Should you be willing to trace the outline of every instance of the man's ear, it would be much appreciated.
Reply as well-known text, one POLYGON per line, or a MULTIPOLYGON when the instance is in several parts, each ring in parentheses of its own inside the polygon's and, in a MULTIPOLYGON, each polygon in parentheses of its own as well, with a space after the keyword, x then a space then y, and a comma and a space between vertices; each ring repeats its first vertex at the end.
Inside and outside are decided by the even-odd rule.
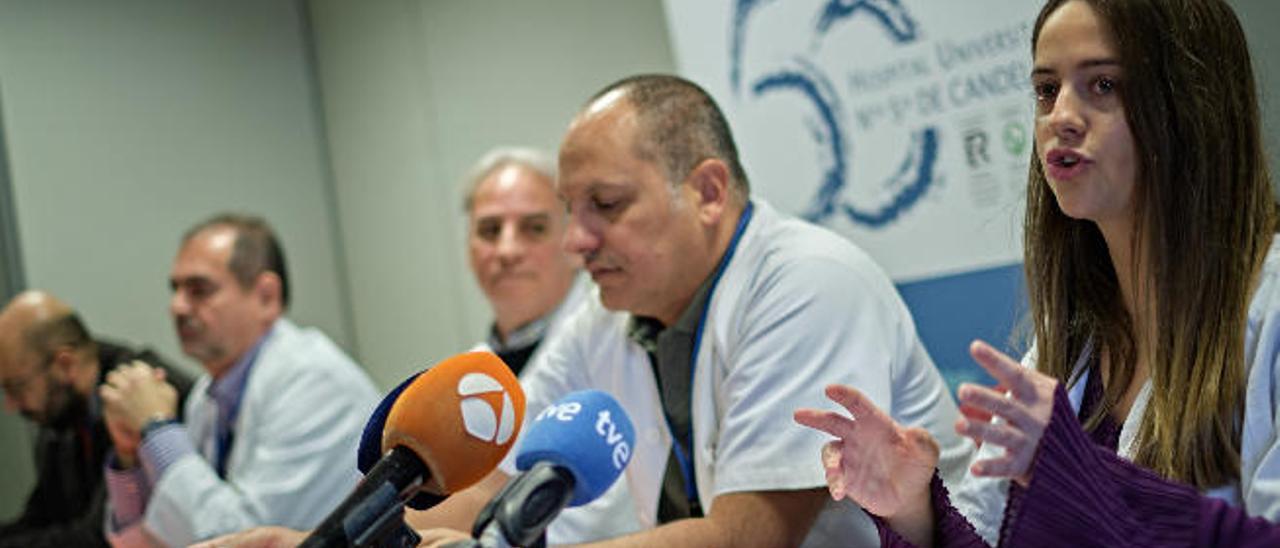
POLYGON ((260 304, 266 308, 273 311, 278 315, 283 311, 283 295, 282 280, 276 273, 268 271, 264 271, 257 276, 254 287, 254 297, 260 304))
POLYGON ((724 162, 715 158, 707 158, 692 169, 686 180, 693 192, 696 206, 699 210, 699 216, 701 221, 709 225, 717 224, 723 215, 731 199, 731 183, 728 169, 724 162))
POLYGON ((48 365, 50 373, 61 383, 70 383, 76 378, 76 368, 79 363, 74 348, 67 346, 61 346, 54 350, 51 360, 48 365))

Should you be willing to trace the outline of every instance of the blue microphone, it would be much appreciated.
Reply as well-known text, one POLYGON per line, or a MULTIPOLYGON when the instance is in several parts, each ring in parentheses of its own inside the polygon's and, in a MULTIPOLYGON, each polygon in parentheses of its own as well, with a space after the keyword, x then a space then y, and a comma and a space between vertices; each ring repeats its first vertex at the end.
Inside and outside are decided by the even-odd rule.
POLYGON ((586 390, 571 393, 545 409, 536 416, 520 445, 516 458, 516 467, 522 471, 530 470, 536 463, 545 462, 568 469, 575 481, 570 507, 586 504, 599 497, 612 486, 629 462, 634 445, 635 433, 629 418, 616 400, 607 393, 597 390, 586 390))
POLYGON ((508 483, 480 513, 472 531, 480 546, 541 546, 545 541, 545 529, 563 508, 586 504, 601 496, 612 486, 630 461, 635 441, 635 431, 627 414, 613 397, 599 390, 584 390, 570 393, 541 411, 533 420, 519 443, 515 464, 522 473, 508 483))

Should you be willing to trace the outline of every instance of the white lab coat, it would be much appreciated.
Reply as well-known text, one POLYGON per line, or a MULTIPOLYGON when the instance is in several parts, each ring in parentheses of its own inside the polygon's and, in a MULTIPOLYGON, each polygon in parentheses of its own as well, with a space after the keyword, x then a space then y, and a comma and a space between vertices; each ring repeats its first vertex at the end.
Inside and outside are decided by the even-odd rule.
MULTIPOLYGON (((953 424, 958 412, 946 386, 918 339, 911 317, 886 275, 859 248, 831 232, 778 214, 767 204, 756 200, 756 212, 712 296, 694 372, 692 403, 695 470, 701 506, 710 513, 716 496, 735 492, 826 488, 819 453, 828 436, 793 423, 792 412, 799 407, 833 407, 822 392, 827 385, 837 383, 856 386, 901 423, 925 427, 938 439, 943 451, 941 465, 946 476, 957 476, 972 450, 972 443, 954 433, 953 424)), ((596 511, 620 513, 629 501, 637 529, 653 527, 671 442, 647 354, 626 336, 628 314, 605 310, 597 298, 584 305, 525 374, 523 381, 528 403, 527 418, 570 391, 595 387, 616 397, 635 425, 637 441, 625 479, 598 502, 596 511)), ((860 509, 847 502, 829 502, 806 540, 806 545, 862 545, 877 542, 875 527, 860 509)), ((510 458, 503 465, 508 474, 515 471, 510 458)))
POLYGON ((164 545, 177 546, 261 525, 279 525, 299 529, 313 529, 351 490, 361 477, 354 461, 361 431, 379 396, 368 376, 325 335, 316 329, 301 329, 285 319, 278 320, 249 372, 236 421, 234 442, 228 456, 225 481, 212 468, 216 405, 206 393, 212 378, 202 374, 191 392, 185 407, 186 427, 199 454, 190 454, 173 463, 152 487, 143 522, 147 535, 140 535, 136 525, 111 536, 114 544, 132 544, 148 535, 164 545))

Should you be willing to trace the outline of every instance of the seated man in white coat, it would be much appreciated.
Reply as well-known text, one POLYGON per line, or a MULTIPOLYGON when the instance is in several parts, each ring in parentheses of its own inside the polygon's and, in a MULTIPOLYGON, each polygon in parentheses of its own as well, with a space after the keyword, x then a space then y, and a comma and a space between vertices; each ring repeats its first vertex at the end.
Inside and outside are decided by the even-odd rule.
MULTIPOLYGON (((539 151, 522 148, 498 148, 484 155, 471 171, 466 183, 464 207, 468 215, 468 249, 470 266, 493 311, 495 317, 488 338, 479 348, 494 351, 518 376, 527 370, 526 364, 539 360, 550 342, 563 328, 566 318, 590 297, 591 284, 580 272, 580 257, 563 249, 562 242, 568 223, 567 211, 555 192, 556 169, 553 162, 539 151)), ((548 541, 553 544, 574 543, 597 540, 635 531, 639 527, 623 492, 591 506, 564 510, 548 530, 548 541)))
POLYGON ((523 148, 497 148, 484 155, 471 170, 464 191, 464 209, 468 218, 467 242, 469 263, 476 281, 493 311, 494 319, 487 338, 479 348, 495 352, 518 376, 559 327, 567 314, 584 301, 589 283, 580 274, 580 260, 560 246, 568 220, 564 207, 555 194, 555 170, 553 162, 539 151, 523 148))
POLYGON ((105 526, 112 544, 176 546, 258 525, 314 527, 342 500, 360 478, 355 465, 356 447, 364 422, 380 396, 365 373, 321 331, 299 328, 283 316, 290 299, 283 252, 272 230, 259 218, 221 214, 188 230, 172 268, 170 310, 184 353, 201 362, 205 370, 186 401, 185 423, 177 423, 174 390, 141 362, 111 372, 100 392, 116 451, 106 466, 110 505, 105 526))

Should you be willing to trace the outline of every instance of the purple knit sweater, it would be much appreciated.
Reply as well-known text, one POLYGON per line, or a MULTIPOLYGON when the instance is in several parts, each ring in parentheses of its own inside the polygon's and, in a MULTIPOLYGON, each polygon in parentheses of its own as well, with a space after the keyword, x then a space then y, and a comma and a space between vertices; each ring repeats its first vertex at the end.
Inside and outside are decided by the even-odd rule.
MULTIPOLYGON (((1148 546, 1153 547, 1280 546, 1280 527, 1260 518, 1246 516, 1243 510, 1202 494, 1189 486, 1167 480, 1116 455, 1120 427, 1108 417, 1088 435, 1083 430, 1061 385, 1055 393, 1053 414, 1042 438, 1032 473, 1033 480, 1026 490, 1012 482, 1000 538, 1000 546, 1148 546)), ((934 546, 953 547, 986 546, 971 526, 951 504, 946 490, 936 472, 931 487, 936 522, 934 546)), ((1102 389, 1091 374, 1080 414, 1085 417, 1100 400, 1102 389)), ((875 517, 883 546, 912 546, 881 520, 875 517)))

